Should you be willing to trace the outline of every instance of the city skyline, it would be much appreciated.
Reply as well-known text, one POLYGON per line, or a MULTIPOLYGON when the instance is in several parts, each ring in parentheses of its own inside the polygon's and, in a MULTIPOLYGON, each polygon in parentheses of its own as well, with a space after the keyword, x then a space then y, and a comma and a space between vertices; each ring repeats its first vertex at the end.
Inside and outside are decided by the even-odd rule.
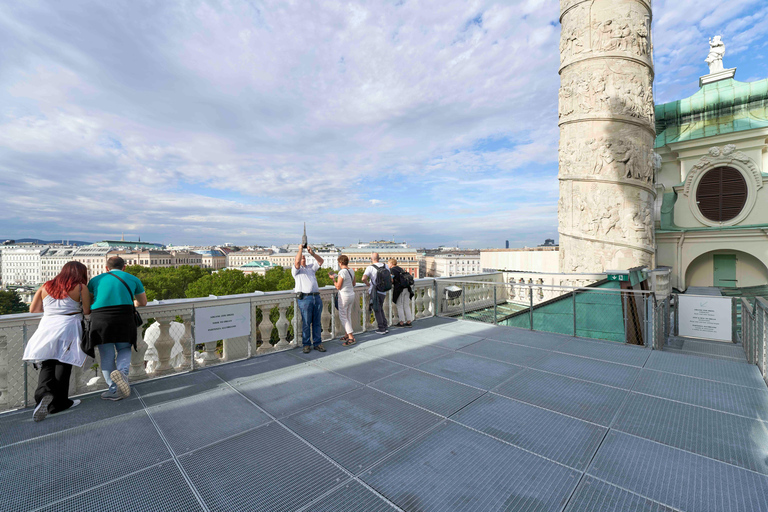
MULTIPOLYGON (((418 247, 452 244, 468 247, 534 246, 557 236, 557 119, 559 8, 557 0, 528 0, 512 4, 497 2, 441 2, 439 10, 425 4, 318 6, 289 7, 280 2, 234 3, 223 9, 206 3, 145 5, 124 12, 94 3, 70 7, 42 1, 0 7, 0 41, 9 56, 0 79, 4 109, 0 121, 0 221, 4 236, 59 238, 63 232, 74 239, 98 241, 123 230, 160 243, 297 243, 305 220, 310 240, 369 240, 374 233, 392 233, 418 247)), ((695 93, 697 77, 706 73, 707 38, 720 33, 728 44, 725 66, 737 68, 740 82, 762 78, 768 39, 760 30, 768 11, 761 1, 655 1, 654 33, 657 104, 695 93)))

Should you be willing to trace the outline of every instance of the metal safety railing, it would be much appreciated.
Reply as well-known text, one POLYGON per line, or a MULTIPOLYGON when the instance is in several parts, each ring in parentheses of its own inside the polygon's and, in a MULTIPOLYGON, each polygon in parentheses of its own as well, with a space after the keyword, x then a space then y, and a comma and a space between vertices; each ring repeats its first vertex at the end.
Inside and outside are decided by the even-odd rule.
POLYGON ((766 363, 768 360, 768 302, 765 298, 757 297, 752 305, 748 299, 742 297, 740 300, 741 312, 741 339, 748 363, 757 365, 768 386, 768 376, 766 372, 766 363))

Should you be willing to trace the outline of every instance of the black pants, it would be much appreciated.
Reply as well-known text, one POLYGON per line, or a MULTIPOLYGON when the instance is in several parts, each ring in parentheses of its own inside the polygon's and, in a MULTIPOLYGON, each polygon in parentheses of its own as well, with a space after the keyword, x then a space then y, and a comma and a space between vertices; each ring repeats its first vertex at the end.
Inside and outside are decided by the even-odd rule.
POLYGON ((377 327, 379 331, 386 331, 388 326, 386 316, 384 309, 384 304, 386 299, 386 295, 378 292, 374 292, 376 295, 372 302, 372 309, 373 309, 375 318, 377 322, 377 327))
POLYGON ((68 398, 69 383, 72 365, 61 362, 57 360, 47 360, 42 362, 39 375, 38 386, 33 397, 38 405, 45 394, 50 394, 54 397, 48 408, 48 412, 52 414, 63 411, 71 407, 74 402, 68 398))

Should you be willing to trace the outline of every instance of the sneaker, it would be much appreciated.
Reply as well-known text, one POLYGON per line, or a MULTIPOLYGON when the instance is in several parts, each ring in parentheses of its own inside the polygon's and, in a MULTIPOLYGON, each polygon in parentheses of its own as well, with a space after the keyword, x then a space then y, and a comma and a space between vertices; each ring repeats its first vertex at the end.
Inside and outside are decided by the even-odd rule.
POLYGON ((117 388, 117 392, 121 398, 125 398, 129 396, 131 391, 130 385, 127 378, 118 369, 110 373, 110 377, 113 382, 117 388))
POLYGON ((73 403, 70 407, 70 409, 75 407, 81 404, 81 400, 77 399, 75 399, 74 398, 73 403))
POLYGON ((315 346, 314 345, 314 349, 320 352, 326 352, 326 350, 322 343, 315 346))
POLYGON ((122 399, 123 397, 118 394, 117 391, 108 391, 110 390, 106 391, 101 394, 101 398, 107 400, 118 401, 122 399))
POLYGON ((49 394, 45 394, 42 398, 40 402, 34 410, 33 415, 34 422, 38 422, 44 420, 48 414, 48 407, 53 399, 53 395, 49 394))
POLYGON ((303 348, 303 353, 305 353, 306 354, 311 352, 311 346, 309 345, 304 345, 303 348))
POLYGON ((376 333, 382 335, 387 334, 388 332, 388 330, 377 330, 376 333))

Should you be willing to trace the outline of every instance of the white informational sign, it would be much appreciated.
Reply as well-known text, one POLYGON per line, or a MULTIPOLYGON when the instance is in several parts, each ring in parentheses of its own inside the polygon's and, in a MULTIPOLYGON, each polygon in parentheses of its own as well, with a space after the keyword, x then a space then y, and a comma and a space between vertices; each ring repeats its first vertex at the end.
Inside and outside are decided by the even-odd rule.
POLYGON ((251 326, 251 308, 250 303, 235 304, 200 308, 195 308, 195 343, 202 343, 250 335, 251 326))
POLYGON ((683 336, 728 342, 732 341, 732 301, 730 297, 715 297, 679 295, 679 335, 683 336))

